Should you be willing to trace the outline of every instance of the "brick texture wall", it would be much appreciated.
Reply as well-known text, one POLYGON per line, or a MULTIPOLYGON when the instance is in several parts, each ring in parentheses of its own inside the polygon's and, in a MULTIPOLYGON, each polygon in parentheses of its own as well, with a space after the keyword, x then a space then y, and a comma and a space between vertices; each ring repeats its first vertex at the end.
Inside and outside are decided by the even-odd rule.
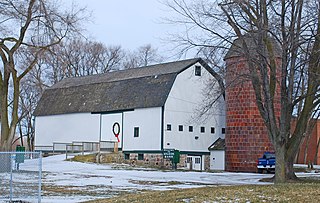
MULTIPOLYGON (((265 151, 274 151, 268 137, 267 130, 256 105, 255 96, 251 81, 248 77, 248 69, 246 61, 240 57, 233 57, 226 60, 227 69, 226 76, 226 106, 227 110, 226 115, 226 137, 225 141, 226 146, 225 151, 226 171, 247 172, 257 172, 257 159, 262 156, 265 151)), ((278 104, 276 108, 280 108, 278 104)))
MULTIPOLYGON (((320 152, 317 153, 318 150, 319 152, 318 145, 320 137, 320 120, 317 120, 313 129, 311 133, 307 133, 298 153, 297 158, 297 162, 295 163, 302 164, 310 164, 310 163, 318 165, 320 164, 320 152)), ((294 129, 295 125, 295 122, 293 122, 292 126, 294 129)))

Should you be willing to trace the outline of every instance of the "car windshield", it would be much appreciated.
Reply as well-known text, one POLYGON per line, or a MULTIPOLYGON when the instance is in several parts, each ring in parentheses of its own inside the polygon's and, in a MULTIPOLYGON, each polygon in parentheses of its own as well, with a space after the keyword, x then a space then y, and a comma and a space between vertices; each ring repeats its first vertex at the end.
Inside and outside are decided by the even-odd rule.
POLYGON ((271 153, 266 154, 264 155, 265 159, 275 158, 275 154, 271 153))

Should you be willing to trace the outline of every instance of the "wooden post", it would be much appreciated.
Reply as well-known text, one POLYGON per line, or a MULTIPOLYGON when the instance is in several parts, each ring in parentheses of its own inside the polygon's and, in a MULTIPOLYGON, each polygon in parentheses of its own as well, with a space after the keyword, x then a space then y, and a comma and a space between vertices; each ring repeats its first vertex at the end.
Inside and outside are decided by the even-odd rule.
POLYGON ((114 153, 118 153, 118 142, 114 142, 114 153))

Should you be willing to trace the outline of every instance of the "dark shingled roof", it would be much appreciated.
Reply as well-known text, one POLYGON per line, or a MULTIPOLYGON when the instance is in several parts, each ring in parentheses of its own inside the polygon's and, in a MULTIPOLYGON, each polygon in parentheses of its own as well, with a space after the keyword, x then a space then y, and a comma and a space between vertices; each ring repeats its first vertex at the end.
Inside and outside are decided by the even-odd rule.
POLYGON ((200 62, 207 70, 211 72, 210 67, 200 58, 186 60, 154 65, 138 68, 111 72, 107 73, 82 77, 66 78, 50 88, 45 90, 34 113, 35 116, 53 115, 70 113, 89 112, 95 113, 102 112, 118 111, 129 110, 137 108, 156 107, 160 107, 164 105, 176 77, 179 73, 198 62, 200 62))
POLYGON ((216 150, 224 150, 225 148, 225 139, 219 138, 208 148, 209 151, 216 150))

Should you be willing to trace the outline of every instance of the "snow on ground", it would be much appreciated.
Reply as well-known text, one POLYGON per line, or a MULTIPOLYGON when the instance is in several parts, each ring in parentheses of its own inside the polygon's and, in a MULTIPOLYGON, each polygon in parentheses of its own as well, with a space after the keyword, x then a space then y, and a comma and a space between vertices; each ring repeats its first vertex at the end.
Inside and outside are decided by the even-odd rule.
MULTIPOLYGON (((187 171, 169 171, 133 169, 113 169, 112 164, 107 165, 64 161, 66 155, 60 155, 49 157, 43 159, 43 175, 44 173, 43 185, 49 185, 75 187, 85 188, 91 190, 99 190, 103 193, 109 193, 111 196, 122 191, 159 190, 165 190, 179 188, 189 188, 218 185, 230 185, 253 184, 267 184, 258 181, 262 178, 270 177, 273 175, 267 174, 228 173, 189 172, 187 171)), ((61 198, 60 197, 46 196, 43 197, 43 202, 51 202, 64 201, 68 202, 93 199, 98 197, 82 196, 81 194, 78 198, 75 194, 74 196, 61 198)), ((108 197, 108 194, 104 195, 100 197, 108 197)))
MULTIPOLYGON (((112 169, 112 165, 105 165, 86 163, 64 161, 65 156, 60 155, 58 156, 49 157, 43 159, 43 171, 52 173, 46 176, 46 180, 52 181, 57 185, 66 185, 79 186, 96 184, 110 186, 114 188, 134 188, 138 187, 137 184, 130 183, 129 180, 144 181, 155 181, 164 182, 175 181, 185 183, 191 183, 191 186, 185 186, 188 187, 193 187, 192 182, 194 185, 199 184, 214 184, 225 185, 248 184, 265 184, 258 181, 262 178, 271 177, 271 175, 240 173, 217 173, 199 172, 177 171, 142 170, 141 169, 135 170, 124 170, 112 169), (82 177, 82 180, 76 177, 82 177)), ((167 189, 167 187, 150 186, 148 189, 167 189)))
MULTIPOLYGON (((272 174, 240 173, 234 173, 224 172, 218 173, 186 171, 165 171, 150 169, 128 168, 124 168, 117 166, 121 169, 115 169, 113 164, 99 164, 64 161, 66 155, 58 155, 44 158, 42 167, 43 173, 42 184, 46 188, 43 192, 42 202, 78 202, 92 199, 110 197, 118 194, 122 192, 133 192, 147 190, 164 190, 180 188, 191 188, 209 186, 215 187, 219 185, 233 185, 256 184, 268 184, 270 183, 259 182, 260 179, 272 177, 272 174), (60 189, 75 191, 71 193, 57 192, 57 188, 60 189)), ((34 169, 34 164, 31 160, 23 165, 23 170, 30 170, 34 169)), ((320 178, 320 174, 314 173, 299 173, 298 176, 316 176, 320 178)), ((25 181, 23 178, 20 179, 25 181)))

